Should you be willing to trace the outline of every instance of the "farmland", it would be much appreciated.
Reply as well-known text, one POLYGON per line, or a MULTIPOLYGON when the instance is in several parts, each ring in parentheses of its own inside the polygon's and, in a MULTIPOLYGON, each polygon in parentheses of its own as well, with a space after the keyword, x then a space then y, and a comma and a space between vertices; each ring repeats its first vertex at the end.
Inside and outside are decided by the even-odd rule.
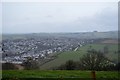
POLYGON ((59 66, 59 65, 63 64, 67 61, 70 60, 79 61, 80 57, 82 57, 85 53, 86 55, 87 51, 90 47, 91 45, 91 48, 96 50, 99 51, 99 50, 102 51, 104 47, 104 46, 108 46, 109 50, 109 53, 104 55, 106 56, 106 57, 112 61, 116 62, 117 60, 118 62, 118 53, 115 53, 115 51, 118 51, 118 45, 114 44, 89 44, 87 45, 86 45, 80 48, 76 51, 71 51, 60 53, 59 54, 56 59, 53 60, 41 66, 40 69, 44 69, 42 70, 47 69, 48 69, 59 66))

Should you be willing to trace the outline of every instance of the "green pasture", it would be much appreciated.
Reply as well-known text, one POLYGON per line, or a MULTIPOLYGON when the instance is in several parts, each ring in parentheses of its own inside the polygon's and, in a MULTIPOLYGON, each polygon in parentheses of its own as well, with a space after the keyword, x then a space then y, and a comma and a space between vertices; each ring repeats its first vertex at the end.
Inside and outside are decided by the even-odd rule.
POLYGON ((46 69, 44 70, 49 69, 62 65, 60 64, 64 64, 66 61, 70 60, 79 61, 82 56, 87 53, 87 50, 90 49, 90 45, 92 50, 93 49, 94 49, 98 51, 103 51, 103 48, 106 46, 108 46, 109 53, 104 55, 106 56, 106 57, 112 61, 113 61, 117 62, 118 60, 118 53, 115 53, 115 51, 118 51, 118 45, 114 44, 90 44, 86 45, 80 48, 76 51, 70 51, 59 53, 59 55, 57 56, 58 57, 53 60, 48 62, 41 66, 40 67, 41 71, 42 70, 46 69))

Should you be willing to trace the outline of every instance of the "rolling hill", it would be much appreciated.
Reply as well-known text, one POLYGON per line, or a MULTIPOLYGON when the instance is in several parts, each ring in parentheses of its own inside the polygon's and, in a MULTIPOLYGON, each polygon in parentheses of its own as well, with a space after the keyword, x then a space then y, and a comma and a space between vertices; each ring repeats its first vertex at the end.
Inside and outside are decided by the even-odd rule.
POLYGON ((45 37, 61 37, 72 38, 87 39, 92 39, 107 38, 118 38, 118 31, 109 31, 105 32, 77 32, 63 33, 37 33, 23 34, 4 34, 2 35, 3 39, 23 39, 30 38, 45 37))

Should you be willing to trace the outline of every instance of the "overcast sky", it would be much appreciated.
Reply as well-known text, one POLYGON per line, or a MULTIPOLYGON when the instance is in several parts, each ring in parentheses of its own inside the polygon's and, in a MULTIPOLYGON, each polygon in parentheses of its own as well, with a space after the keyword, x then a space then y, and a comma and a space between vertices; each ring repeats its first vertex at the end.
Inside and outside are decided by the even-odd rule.
POLYGON ((2 5, 2 19, 3 33, 31 33, 50 32, 84 32, 97 30, 98 31, 107 31, 118 30, 118 3, 112 2, 76 2, 72 3, 66 2, 44 2, 46 3, 38 2, 4 2, 2 5))

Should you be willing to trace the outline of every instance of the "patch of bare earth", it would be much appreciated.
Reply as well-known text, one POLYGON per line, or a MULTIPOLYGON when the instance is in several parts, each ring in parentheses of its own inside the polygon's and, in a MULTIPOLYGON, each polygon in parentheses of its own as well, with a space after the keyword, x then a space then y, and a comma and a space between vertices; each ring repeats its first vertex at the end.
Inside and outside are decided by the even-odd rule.
POLYGON ((102 43, 109 44, 118 44, 119 43, 118 40, 104 40, 106 41, 102 41, 102 43))

